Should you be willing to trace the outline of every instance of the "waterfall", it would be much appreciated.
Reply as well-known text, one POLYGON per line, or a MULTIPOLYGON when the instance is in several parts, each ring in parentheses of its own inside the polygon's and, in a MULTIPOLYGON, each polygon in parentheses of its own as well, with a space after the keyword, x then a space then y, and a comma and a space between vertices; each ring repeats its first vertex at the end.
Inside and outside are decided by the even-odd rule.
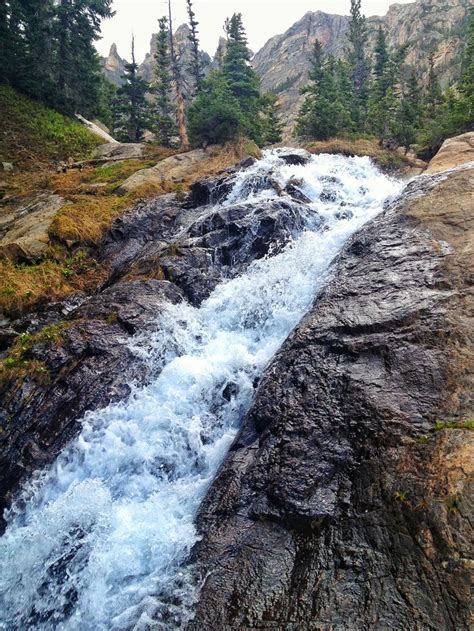
POLYGON ((157 316, 155 333, 135 336, 130 347, 151 362, 161 362, 155 381, 143 387, 134 386, 127 401, 85 414, 80 433, 53 464, 26 483, 7 514, 7 529, 0 541, 0 629, 122 630, 126 629, 175 628, 180 624, 172 615, 173 601, 192 602, 193 594, 182 567, 197 537, 193 518, 249 407, 258 381, 272 356, 311 305, 317 292, 328 279, 328 266, 353 232, 383 209, 384 201, 399 192, 401 184, 382 174, 368 159, 320 155, 301 165, 288 164, 281 158, 283 150, 272 150, 250 168, 235 174, 232 190, 223 204, 248 203, 249 210, 278 195, 274 186, 264 184, 270 178, 283 189, 290 182, 311 202, 298 204, 306 227, 270 255, 249 265, 244 274, 221 283, 198 309, 185 302, 168 306, 157 316))

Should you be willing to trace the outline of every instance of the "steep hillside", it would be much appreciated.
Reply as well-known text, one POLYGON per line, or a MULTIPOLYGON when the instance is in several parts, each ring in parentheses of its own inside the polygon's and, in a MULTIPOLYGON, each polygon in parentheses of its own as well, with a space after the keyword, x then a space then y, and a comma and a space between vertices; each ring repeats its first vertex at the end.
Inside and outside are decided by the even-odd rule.
POLYGON ((8 86, 2 85, 0 89, 0 119, 5 122, 0 133, 0 162, 11 162, 16 167, 27 168, 44 166, 73 156, 78 158, 87 156, 98 145, 104 141, 79 123, 21 95, 8 86))
MULTIPOLYGON (((406 61, 420 71, 422 77, 426 76, 428 69, 428 54, 433 50, 437 73, 442 85, 447 85, 459 72, 459 59, 460 37, 471 2, 467 0, 419 0, 412 4, 391 6, 386 16, 368 18, 370 45, 374 45, 377 29, 381 25, 385 28, 389 47, 407 46, 406 61)), ((283 115, 288 130, 292 128, 301 97, 300 90, 307 80, 308 64, 308 55, 316 39, 320 40, 327 52, 339 57, 343 55, 349 21, 347 16, 331 15, 318 11, 308 13, 285 33, 272 38, 254 57, 254 67, 262 79, 263 88, 278 95, 282 103, 283 115)))

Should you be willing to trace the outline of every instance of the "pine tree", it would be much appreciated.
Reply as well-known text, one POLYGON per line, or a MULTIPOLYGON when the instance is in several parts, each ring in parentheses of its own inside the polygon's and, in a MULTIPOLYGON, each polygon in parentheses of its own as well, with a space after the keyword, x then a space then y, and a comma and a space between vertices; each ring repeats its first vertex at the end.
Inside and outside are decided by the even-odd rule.
POLYGON ((280 119, 279 112, 279 104, 278 99, 275 95, 267 94, 262 97, 262 139, 264 143, 273 144, 281 142, 282 140, 283 125, 280 119))
POLYGON ((257 142, 261 142, 261 129, 259 115, 261 107, 260 79, 250 64, 251 55, 247 45, 246 35, 242 20, 242 15, 237 13, 227 20, 225 26, 227 37, 227 44, 222 66, 223 76, 231 92, 239 103, 246 122, 246 133, 257 142))
POLYGON ((466 39, 462 59, 462 65, 461 76, 459 84, 459 90, 462 96, 463 103, 461 105, 466 121, 466 127, 474 125, 474 7, 471 7, 469 14, 466 32, 466 39))
POLYGON ((53 77, 59 89, 53 105, 66 113, 71 114, 80 110, 86 116, 92 114, 99 97, 101 72, 98 55, 93 42, 100 38, 100 20, 112 16, 111 4, 113 0, 59 0, 54 9, 55 17, 52 26, 52 36, 55 46, 53 77))
POLYGON ((310 59, 309 83, 302 91, 306 96, 298 114, 297 125, 297 135, 307 136, 319 140, 324 140, 351 129, 353 124, 347 102, 349 83, 346 64, 335 61, 333 57, 326 57, 323 51, 321 43, 316 39, 310 59))
POLYGON ((402 88, 402 93, 395 119, 393 126, 393 135, 397 142, 408 150, 411 144, 415 142, 418 132, 421 126, 422 108, 420 97, 420 89, 415 71, 412 69, 402 88))
POLYGON ((188 113, 189 129, 193 142, 205 145, 212 143, 220 143, 235 139, 241 136, 247 136, 262 145, 266 131, 270 136, 270 126, 272 126, 272 137, 274 138, 278 130, 275 105, 271 105, 272 113, 267 110, 268 118, 264 109, 270 106, 268 100, 261 97, 259 79, 250 64, 251 55, 247 45, 241 14, 234 14, 225 24, 227 39, 225 51, 220 68, 212 72, 208 78, 203 81, 200 93, 190 107, 188 113))
POLYGON ((350 44, 348 52, 348 59, 351 64, 351 77, 353 88, 352 117, 357 124, 361 132, 364 129, 367 116, 367 106, 369 83, 369 65, 366 54, 367 38, 368 38, 367 31, 366 18, 361 12, 361 0, 351 0, 351 17, 349 27, 349 40, 350 44))
POLYGON ((220 70, 214 70, 203 82, 200 92, 188 109, 188 118, 189 132, 193 143, 205 146, 234 140, 246 132, 246 122, 239 102, 230 89, 224 76, 220 70))
POLYGON ((474 8, 471 8, 469 15, 464 44, 461 67, 461 76, 457 86, 448 88, 442 96, 442 101, 436 109, 433 117, 426 116, 425 125, 418 135, 418 141, 422 146, 421 156, 428 158, 435 154, 445 139, 472 129, 474 125, 474 8))
POLYGON ((175 47, 173 30, 172 25, 172 9, 171 0, 168 0, 169 26, 169 32, 170 54, 171 64, 173 75, 176 100, 176 116, 178 132, 180 139, 181 148, 185 151, 189 149, 189 141, 186 123, 186 109, 181 69, 175 47))
POLYGON ((382 98, 384 97, 389 86, 389 83, 387 75, 387 69, 389 62, 389 55, 387 47, 385 33, 382 27, 379 27, 377 35, 376 45, 374 51, 375 60, 374 65, 374 91, 378 96, 382 98))
POLYGON ((146 94, 148 90, 148 83, 138 75, 138 65, 135 58, 134 39, 132 36, 132 61, 129 63, 125 63, 124 83, 117 91, 117 97, 114 104, 114 132, 118 140, 129 142, 140 142, 143 138, 144 132, 150 125, 150 107, 146 99, 146 94))
POLYGON ((442 102, 442 93, 437 78, 434 65, 434 54, 432 51, 428 57, 429 66, 428 77, 425 93, 425 113, 427 118, 432 119, 435 115, 438 107, 442 102))
POLYGON ((253 69, 250 64, 251 54, 248 48, 247 43, 246 35, 242 20, 242 15, 238 13, 232 16, 226 23, 225 27, 227 35, 227 46, 223 61, 223 73, 234 96, 243 104, 254 105, 256 101, 260 98, 260 93, 259 78, 253 69))
POLYGON ((203 75, 200 52, 199 49, 198 27, 199 23, 196 20, 195 12, 193 11, 192 0, 186 0, 189 20, 190 31, 189 40, 191 43, 191 53, 192 55, 189 69, 194 81, 195 94, 197 94, 201 88, 202 85, 203 75))
POLYGON ((161 144, 166 147, 171 147, 171 138, 177 133, 175 122, 175 109, 171 97, 172 89, 171 66, 171 62, 168 45, 169 41, 168 19, 164 17, 159 20, 159 30, 157 38, 157 50, 155 55, 156 65, 155 76, 156 74, 156 81, 154 89, 155 96, 154 115, 155 119, 153 127, 161 144))
POLYGON ((393 127, 397 112, 399 97, 399 84, 406 52, 406 46, 390 53, 387 47, 384 30, 379 28, 376 45, 374 52, 374 59, 373 80, 369 88, 367 130, 376 135, 383 142, 393 140, 393 127))

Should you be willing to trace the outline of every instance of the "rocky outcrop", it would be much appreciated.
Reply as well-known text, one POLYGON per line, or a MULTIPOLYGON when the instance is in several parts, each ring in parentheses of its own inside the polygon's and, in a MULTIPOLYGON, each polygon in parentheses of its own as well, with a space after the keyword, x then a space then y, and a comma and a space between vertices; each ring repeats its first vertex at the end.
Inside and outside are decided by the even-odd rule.
POLYGON ((53 461, 61 449, 79 431, 78 421, 86 412, 127 397, 132 384, 144 384, 156 377, 161 362, 154 361, 152 370, 142 354, 132 351, 134 334, 161 336, 157 318, 165 301, 176 303, 186 298, 197 306, 209 294, 219 281, 241 271, 253 260, 263 257, 272 248, 276 251, 297 230, 302 229, 302 214, 289 196, 268 203, 257 209, 238 204, 217 209, 207 203, 215 195, 225 195, 223 181, 233 177, 231 173, 201 184, 199 196, 194 191, 184 199, 169 195, 138 204, 114 223, 97 254, 104 267, 109 268, 109 276, 103 287, 93 296, 77 295, 0 328, 0 349, 5 351, 16 336, 13 348, 0 367, 0 515, 20 481, 33 471, 53 461))
POLYGON ((200 510, 199 527, 202 538, 194 554, 201 591, 191 629, 397 629, 468 630, 469 602, 474 444, 472 435, 474 354, 473 254, 474 208, 473 201, 474 169, 466 168, 446 174, 420 178, 410 184, 400 199, 350 240, 336 261, 330 283, 315 300, 314 306, 275 357, 264 376, 251 409, 200 510))
MULTIPOLYGON (((161 161, 151 168, 139 170, 122 183, 117 192, 123 194, 131 192, 144 185, 159 185, 165 182, 176 182, 191 176, 198 166, 209 160, 211 156, 209 151, 204 149, 197 149, 192 151, 172 156, 161 161)), ((212 146, 208 149, 212 152, 212 146)))
POLYGON ((118 53, 116 44, 114 42, 111 46, 109 53, 107 57, 100 58, 101 65, 106 78, 114 85, 119 88, 123 83, 123 76, 125 69, 124 61, 118 53))
POLYGON ((469 132, 453 138, 446 139, 439 151, 429 164, 426 173, 430 174, 453 168, 470 161, 474 161, 474 132, 469 132))
MULTIPOLYGON (((418 70, 423 79, 427 76, 428 68, 427 51, 433 50, 436 71, 444 87, 459 74, 459 51, 462 31, 470 4, 470 0, 420 0, 409 4, 393 4, 385 17, 368 17, 369 46, 374 47, 377 29, 381 25, 386 31, 388 45, 393 48, 407 47, 406 62, 418 70)), ((282 110, 282 118, 286 123, 287 134, 293 127, 297 111, 302 99, 300 91, 307 81, 309 67, 308 56, 315 40, 319 39, 327 53, 341 58, 346 46, 349 20, 347 16, 332 15, 318 11, 310 12, 283 34, 274 37, 254 56, 253 65, 261 77, 263 90, 278 94, 282 110)))
POLYGON ((69 202, 58 195, 44 193, 37 196, 24 206, 4 215, 0 219, 0 255, 19 261, 36 261, 44 254, 50 243, 48 231, 58 211, 69 202))
POLYGON ((159 186, 165 184, 188 184, 196 182, 204 174, 213 174, 221 172, 235 164, 240 149, 233 149, 229 151, 218 145, 211 145, 205 148, 196 149, 185 153, 176 154, 162 160, 153 167, 137 171, 121 184, 117 191, 120 194, 130 193, 144 186, 159 186))

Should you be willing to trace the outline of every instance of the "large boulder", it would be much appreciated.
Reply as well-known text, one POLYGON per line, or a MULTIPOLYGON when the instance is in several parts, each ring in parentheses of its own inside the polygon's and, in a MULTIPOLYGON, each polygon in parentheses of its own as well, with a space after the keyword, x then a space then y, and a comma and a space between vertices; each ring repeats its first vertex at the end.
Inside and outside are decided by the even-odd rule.
MULTIPOLYGON (((258 206, 242 203, 219 206, 195 206, 195 200, 202 195, 207 199, 203 183, 199 188, 199 194, 194 190, 183 204, 177 203, 175 196, 170 195, 142 203, 129 213, 115 222, 105 241, 102 257, 110 267, 108 286, 123 277, 156 275, 175 283, 193 304, 197 305, 205 299, 222 279, 231 277, 242 272, 249 263, 283 247, 295 232, 300 232, 309 218, 314 222, 322 222, 319 216, 311 207, 293 200, 289 195, 264 201, 258 206)), ((218 188, 225 189, 225 182, 221 181, 218 188)))
POLYGON ((37 196, 26 205, 0 217, 0 254, 16 260, 36 261, 42 257, 49 244, 49 236, 48 232, 54 218, 59 210, 69 203, 63 198, 58 195, 45 193, 37 196))
POLYGON ((213 152, 216 148, 211 146, 206 149, 198 149, 185 153, 178 154, 165 159, 150 168, 138 171, 125 180, 117 190, 118 194, 124 194, 132 192, 144 185, 160 185, 166 182, 180 182, 185 179, 192 178, 199 166, 205 172, 204 165, 211 160, 213 156, 213 152))
POLYGON ((354 235, 337 259, 330 282, 317 298, 313 307, 275 357, 262 379, 251 409, 202 506, 198 522, 201 538, 193 557, 201 589, 191 629, 413 629, 461 631, 469 628, 474 443, 472 431, 474 355, 473 350, 474 306, 471 288, 474 269, 474 211, 472 195, 474 176, 473 168, 413 181, 400 200, 354 235))
POLYGON ((474 161, 474 132, 469 132, 446 140, 443 144, 438 152, 430 162, 425 173, 430 174, 436 173, 453 168, 462 164, 474 161))
POLYGON ((98 146, 95 150, 94 157, 100 159, 109 159, 113 161, 135 159, 139 159, 143 157, 146 148, 145 145, 138 143, 119 143, 115 141, 113 142, 109 142, 98 146))

